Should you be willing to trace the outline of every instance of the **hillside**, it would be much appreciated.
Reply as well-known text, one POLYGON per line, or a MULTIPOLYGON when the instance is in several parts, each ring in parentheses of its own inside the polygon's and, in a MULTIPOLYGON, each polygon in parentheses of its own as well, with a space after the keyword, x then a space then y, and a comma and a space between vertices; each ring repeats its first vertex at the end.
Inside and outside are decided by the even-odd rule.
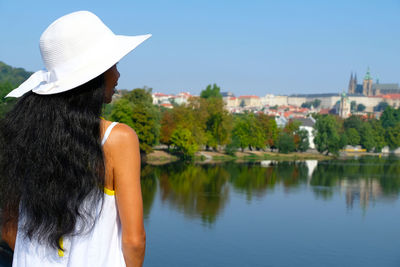
POLYGON ((22 68, 15 68, 8 65, 1 61, 0 62, 0 84, 9 83, 14 87, 18 86, 20 84, 28 78, 32 73, 33 72, 29 72, 22 68))
POLYGON ((18 86, 29 77, 32 73, 27 71, 22 68, 15 68, 8 65, 0 61, 0 119, 11 109, 18 99, 14 98, 4 98, 10 91, 18 86))

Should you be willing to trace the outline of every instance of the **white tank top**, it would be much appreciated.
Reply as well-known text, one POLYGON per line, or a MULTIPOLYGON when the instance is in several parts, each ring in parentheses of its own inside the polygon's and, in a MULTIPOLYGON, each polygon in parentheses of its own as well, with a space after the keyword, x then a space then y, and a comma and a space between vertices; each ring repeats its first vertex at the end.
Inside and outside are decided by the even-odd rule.
MULTIPOLYGON (((99 202, 96 213, 97 220, 92 230, 88 234, 69 237, 60 239, 60 244, 64 251, 60 250, 56 250, 47 246, 38 244, 36 240, 31 241, 27 238, 18 229, 13 259, 13 267, 59 267, 93 267, 125 267, 126 265, 123 257, 121 240, 122 240, 121 226, 118 213, 114 191, 104 188, 105 195, 102 209, 100 213, 101 206, 99 202)), ((107 128, 102 141, 102 145, 105 143, 112 129, 118 123, 114 122, 107 128)), ((20 216, 19 225, 21 222, 23 216, 20 216)))

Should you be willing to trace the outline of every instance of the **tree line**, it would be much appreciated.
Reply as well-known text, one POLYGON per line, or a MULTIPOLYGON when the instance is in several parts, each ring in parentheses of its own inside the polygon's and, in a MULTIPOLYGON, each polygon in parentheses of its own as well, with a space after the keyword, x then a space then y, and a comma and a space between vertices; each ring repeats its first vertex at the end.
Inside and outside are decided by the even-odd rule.
POLYGON ((400 147, 400 108, 396 109, 387 105, 380 118, 381 119, 371 118, 353 115, 346 119, 341 119, 340 117, 332 115, 315 115, 316 119, 315 130, 315 137, 314 142, 318 151, 321 153, 327 153, 338 154, 339 150, 348 145, 355 146, 360 146, 370 152, 381 152, 382 148, 388 146, 391 150, 400 147))
MULTIPOLYGON (((137 132, 140 142, 140 147, 143 154, 147 154, 153 151, 153 147, 158 144, 165 144, 169 150, 184 158, 193 157, 196 152, 200 150, 222 151, 232 155, 237 151, 252 150, 274 150, 283 153, 307 151, 310 146, 308 132, 300 127, 302 122, 291 120, 282 128, 277 126, 275 118, 262 113, 231 114, 225 109, 219 86, 213 84, 206 87, 197 98, 190 98, 186 104, 178 105, 174 103, 172 109, 152 105, 151 89, 145 88, 126 91, 122 97, 106 108, 105 117, 111 120, 125 123, 132 127, 137 132)), ((368 151, 381 151, 383 147, 388 146, 392 149, 400 147, 400 108, 395 109, 387 105, 379 120, 375 118, 364 118, 360 116, 352 116, 346 119, 333 115, 327 115, 313 114, 316 121, 314 128, 314 144, 320 153, 337 155, 339 151, 347 145, 360 145, 368 151)))
POLYGON ((254 150, 277 149, 281 152, 286 153, 296 151, 305 151, 309 148, 308 135, 307 131, 300 129, 300 121, 291 121, 283 128, 278 128, 275 118, 262 113, 258 114, 248 113, 234 115, 229 113, 225 108, 220 89, 217 84, 208 85, 197 98, 190 98, 186 104, 180 105, 174 104, 173 109, 159 107, 152 104, 151 88, 136 89, 124 93, 122 97, 108 106, 104 113, 105 117, 109 120, 123 122, 135 129, 140 141, 141 152, 148 155, 156 144, 164 144, 172 151, 185 158, 194 156, 197 151, 202 150, 223 151, 229 154, 233 154, 239 150, 244 151, 245 149, 254 150))

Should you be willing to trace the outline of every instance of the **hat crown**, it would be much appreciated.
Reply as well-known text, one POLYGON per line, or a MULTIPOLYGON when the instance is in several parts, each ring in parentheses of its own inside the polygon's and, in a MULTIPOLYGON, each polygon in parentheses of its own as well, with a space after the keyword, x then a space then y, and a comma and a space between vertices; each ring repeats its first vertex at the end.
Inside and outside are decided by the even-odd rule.
POLYGON ((109 69, 126 55, 151 36, 151 34, 132 36, 116 35, 95 15, 88 11, 79 11, 71 13, 60 18, 53 22, 42 34, 39 45, 43 62, 47 70, 39 70, 33 74, 17 88, 10 92, 6 97, 20 97, 30 91, 42 95, 49 95, 64 92, 75 88, 97 77, 109 69))
MULTIPOLYGON (((64 16, 53 22, 43 33, 40 39, 40 50, 43 62, 48 71, 55 73, 59 73, 58 69, 62 69, 66 64, 74 62, 77 65, 84 63, 81 59, 85 59, 85 54, 90 53, 91 49, 103 44, 108 40, 114 36, 113 32, 93 13, 86 11, 79 11, 64 16)), ((73 68, 75 67, 68 64, 73 68)))

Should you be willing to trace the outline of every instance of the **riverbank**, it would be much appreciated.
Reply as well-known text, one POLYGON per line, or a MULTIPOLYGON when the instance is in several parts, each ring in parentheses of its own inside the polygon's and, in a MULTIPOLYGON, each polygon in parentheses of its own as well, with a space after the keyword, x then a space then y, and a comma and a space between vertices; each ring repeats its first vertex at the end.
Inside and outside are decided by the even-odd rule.
MULTIPOLYGON (((234 156, 219 152, 209 151, 200 151, 195 154, 194 161, 200 163, 213 163, 227 161, 234 161, 241 162, 259 160, 278 160, 282 161, 305 160, 323 160, 332 159, 334 156, 329 156, 323 155, 319 153, 313 152, 305 152, 301 153, 297 152, 285 154, 281 153, 260 151, 254 151, 236 152, 234 156)), ((155 150, 147 156, 147 163, 153 165, 161 165, 173 162, 179 160, 179 158, 164 150, 155 150)))

